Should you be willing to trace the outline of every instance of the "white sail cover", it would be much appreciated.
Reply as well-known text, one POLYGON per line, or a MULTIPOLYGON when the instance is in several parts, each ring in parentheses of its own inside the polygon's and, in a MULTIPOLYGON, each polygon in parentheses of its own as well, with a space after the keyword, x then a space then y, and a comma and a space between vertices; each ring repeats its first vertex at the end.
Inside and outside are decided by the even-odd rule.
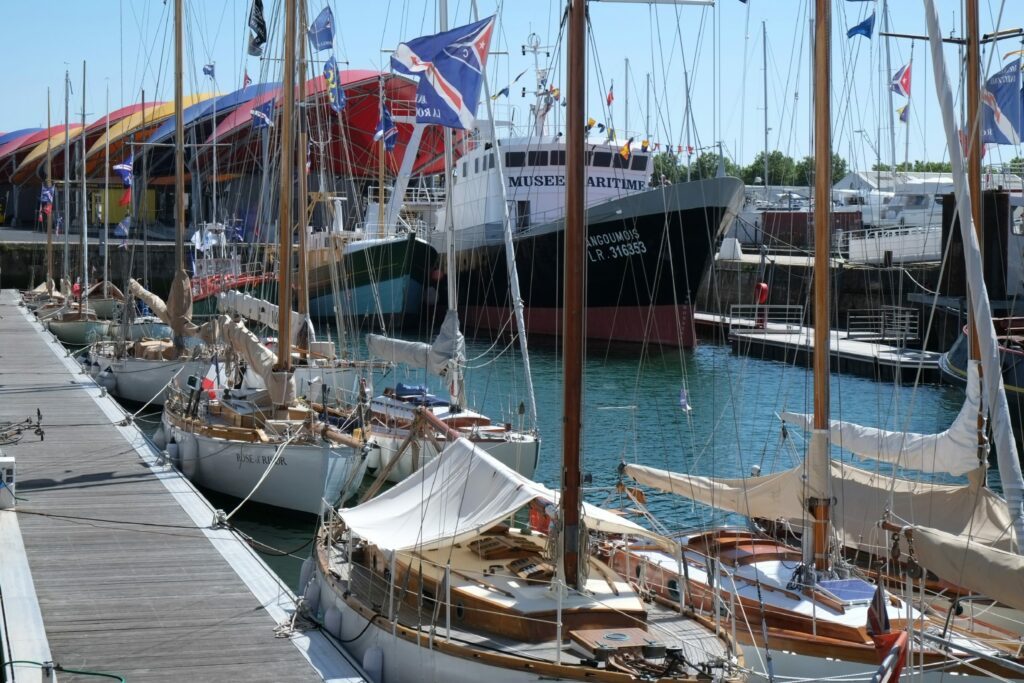
POLYGON ((959 537, 934 529, 914 526, 912 534, 916 556, 922 566, 946 580, 1018 609, 1024 609, 1024 557, 1013 553, 984 546, 964 536, 959 537))
MULTIPOLYGON (((838 502, 833 508, 832 521, 844 545, 864 548, 877 547, 886 537, 877 525, 887 509, 894 520, 908 520, 959 535, 971 534, 976 543, 1003 549, 1015 547, 1011 518, 1002 499, 981 484, 984 479, 984 469, 976 469, 970 476, 971 482, 966 485, 946 485, 918 482, 865 471, 833 460, 831 464, 831 488, 838 502)), ((718 509, 770 520, 785 520, 798 529, 806 515, 804 504, 806 480, 803 476, 804 465, 770 475, 743 478, 719 479, 683 474, 637 465, 626 465, 625 472, 641 484, 700 502, 718 509)))
MULTIPOLYGON (((887 430, 864 426, 848 421, 834 420, 830 421, 830 436, 832 444, 861 457, 927 472, 944 472, 956 475, 965 475, 979 466, 977 423, 981 405, 977 360, 969 364, 966 399, 958 415, 949 428, 941 433, 929 434, 887 430)), ((810 431, 813 419, 811 414, 783 412, 780 419, 810 431)))
MULTIPOLYGON (((278 331, 278 306, 259 298, 238 291, 230 290, 218 294, 218 310, 223 313, 236 314, 247 319, 267 326, 278 331)), ((291 326, 291 339, 292 345, 297 345, 302 331, 302 322, 291 326)), ((291 315, 293 321, 303 321, 299 314, 293 311, 291 315)))
POLYGON ((459 321, 456 311, 448 310, 438 335, 433 344, 396 339, 381 335, 368 334, 366 340, 369 353, 373 356, 394 362, 425 369, 432 373, 443 377, 447 375, 450 361, 462 362, 465 352, 465 340, 459 328, 459 321))
MULTIPOLYGON (((515 472, 463 437, 447 446, 439 456, 389 490, 362 504, 339 512, 346 525, 358 536, 385 550, 425 550, 468 540, 507 520, 510 515, 534 500, 557 505, 558 493, 515 472)), ((584 521, 588 528, 609 533, 654 536, 642 527, 611 512, 584 503, 584 521)))
POLYGON ((258 374, 263 381, 272 399, 279 405, 290 405, 295 401, 296 393, 294 377, 291 373, 277 373, 272 370, 277 362, 277 355, 260 343, 259 339, 240 322, 235 322, 226 316, 220 316, 219 325, 223 338, 237 354, 245 359, 253 371, 258 374))

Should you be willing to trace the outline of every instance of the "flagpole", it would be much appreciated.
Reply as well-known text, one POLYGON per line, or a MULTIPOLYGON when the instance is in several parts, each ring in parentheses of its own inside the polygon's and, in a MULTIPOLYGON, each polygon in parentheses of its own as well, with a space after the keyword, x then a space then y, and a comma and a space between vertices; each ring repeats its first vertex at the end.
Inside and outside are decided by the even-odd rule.
MULTIPOLYGON (((886 76, 885 81, 888 93, 890 132, 890 142, 892 165, 893 181, 895 189, 897 165, 895 134, 894 105, 891 80, 893 72, 892 73, 890 54, 890 40, 887 35, 885 42, 886 76)), ((883 14, 884 32, 889 33, 889 23, 888 0, 883 0, 882 8, 883 14)))
MULTIPOLYGON (((909 120, 912 112, 910 108, 911 100, 911 94, 912 88, 907 88, 907 100, 905 112, 907 120, 905 122, 905 147, 904 166, 909 171, 909 145, 910 125, 909 120)), ((911 41, 911 48, 910 59, 907 66, 908 70, 912 68, 914 45, 914 41, 911 41)))

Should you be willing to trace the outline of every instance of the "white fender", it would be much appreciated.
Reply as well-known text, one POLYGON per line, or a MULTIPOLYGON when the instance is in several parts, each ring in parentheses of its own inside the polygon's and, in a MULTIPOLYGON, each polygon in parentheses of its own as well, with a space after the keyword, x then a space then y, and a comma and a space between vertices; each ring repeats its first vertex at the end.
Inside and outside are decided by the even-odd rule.
POLYGON ((162 450, 166 449, 168 446, 168 440, 163 426, 161 423, 157 428, 152 437, 152 441, 156 447, 162 450))
POLYGON ((382 648, 374 646, 365 651, 362 660, 362 666, 363 670, 373 683, 383 683, 383 652, 382 648))
POLYGON ((180 457, 180 470, 187 478, 192 479, 195 475, 198 462, 198 445, 194 436, 188 433, 180 432, 177 439, 179 445, 178 449, 180 457))
POLYGON ((329 634, 340 639, 342 631, 342 612, 336 607, 333 606, 327 609, 324 618, 324 627, 329 634))
POLYGON ((173 466, 180 469, 180 456, 178 443, 173 439, 167 443, 166 448, 169 458, 173 466))
POLYGON ((368 445, 366 460, 366 465, 369 470, 376 470, 382 465, 381 449, 379 445, 371 441, 368 445))
POLYGON ((300 571, 299 586, 304 588, 308 583, 313 575, 314 566, 313 559, 310 557, 304 560, 300 571))
POLYGON ((311 614, 315 616, 319 613, 320 599, 320 588, 319 581, 314 575, 305 586, 303 597, 311 614))

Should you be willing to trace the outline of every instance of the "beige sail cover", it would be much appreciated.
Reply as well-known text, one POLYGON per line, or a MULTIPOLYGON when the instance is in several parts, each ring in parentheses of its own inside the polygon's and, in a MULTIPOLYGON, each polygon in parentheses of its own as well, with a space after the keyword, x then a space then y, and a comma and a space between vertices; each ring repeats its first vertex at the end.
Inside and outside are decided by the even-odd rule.
MULTIPOLYGON (((924 483, 870 472, 831 461, 831 487, 837 503, 833 509, 833 523, 844 545, 866 549, 884 544, 887 535, 877 526, 888 507, 894 521, 921 524, 955 534, 971 534, 978 543, 1007 550, 1013 545, 1011 521, 1003 499, 980 485, 984 477, 984 469, 973 472, 968 485, 947 485, 924 483)), ((639 483, 745 516, 787 521, 798 529, 805 517, 803 466, 765 476, 728 479, 719 479, 675 473, 639 465, 626 465, 625 472, 639 483)))
POLYGON ((914 527, 912 533, 915 552, 920 564, 928 570, 949 581, 1017 609, 1024 609, 1024 557, 1010 552, 985 546, 945 532, 925 527, 914 527))
POLYGON ((294 378, 291 373, 277 373, 273 369, 277 362, 277 355, 261 344, 257 336, 247 329, 243 323, 232 321, 228 316, 219 316, 218 325, 222 336, 234 352, 246 360, 252 370, 258 374, 264 382, 272 400, 278 405, 290 405, 295 402, 296 392, 294 378))
POLYGON ((129 291, 132 296, 143 301, 158 318, 165 324, 171 327, 171 319, 163 299, 144 288, 139 282, 134 279, 129 279, 129 291))
POLYGON ((191 323, 192 311, 192 300, 191 283, 188 275, 184 270, 179 268, 175 273, 171 283, 167 301, 167 313, 173 336, 177 338, 196 333, 191 323))

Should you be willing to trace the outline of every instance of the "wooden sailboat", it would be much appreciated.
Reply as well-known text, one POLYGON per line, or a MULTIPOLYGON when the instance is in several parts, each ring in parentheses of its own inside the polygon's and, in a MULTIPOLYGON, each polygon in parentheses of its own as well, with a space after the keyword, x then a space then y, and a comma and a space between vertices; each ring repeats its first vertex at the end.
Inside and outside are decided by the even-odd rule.
MULTIPOLYGON (((323 614, 325 628, 343 640, 376 680, 427 680, 451 682, 561 680, 627 681, 742 680, 730 639, 707 618, 695 618, 658 600, 647 602, 625 580, 588 552, 592 530, 644 534, 642 527, 581 502, 580 451, 583 338, 581 317, 565 316, 563 482, 561 495, 522 477, 420 408, 419 415, 452 441, 440 456, 376 499, 331 515, 320 531, 307 576, 316 575, 305 588, 313 609, 323 614), (528 510, 533 525, 514 524, 517 512, 528 510)), ((569 73, 565 300, 580 311, 583 303, 584 235, 584 118, 585 2, 577 0, 569 4, 568 25, 569 73)))

